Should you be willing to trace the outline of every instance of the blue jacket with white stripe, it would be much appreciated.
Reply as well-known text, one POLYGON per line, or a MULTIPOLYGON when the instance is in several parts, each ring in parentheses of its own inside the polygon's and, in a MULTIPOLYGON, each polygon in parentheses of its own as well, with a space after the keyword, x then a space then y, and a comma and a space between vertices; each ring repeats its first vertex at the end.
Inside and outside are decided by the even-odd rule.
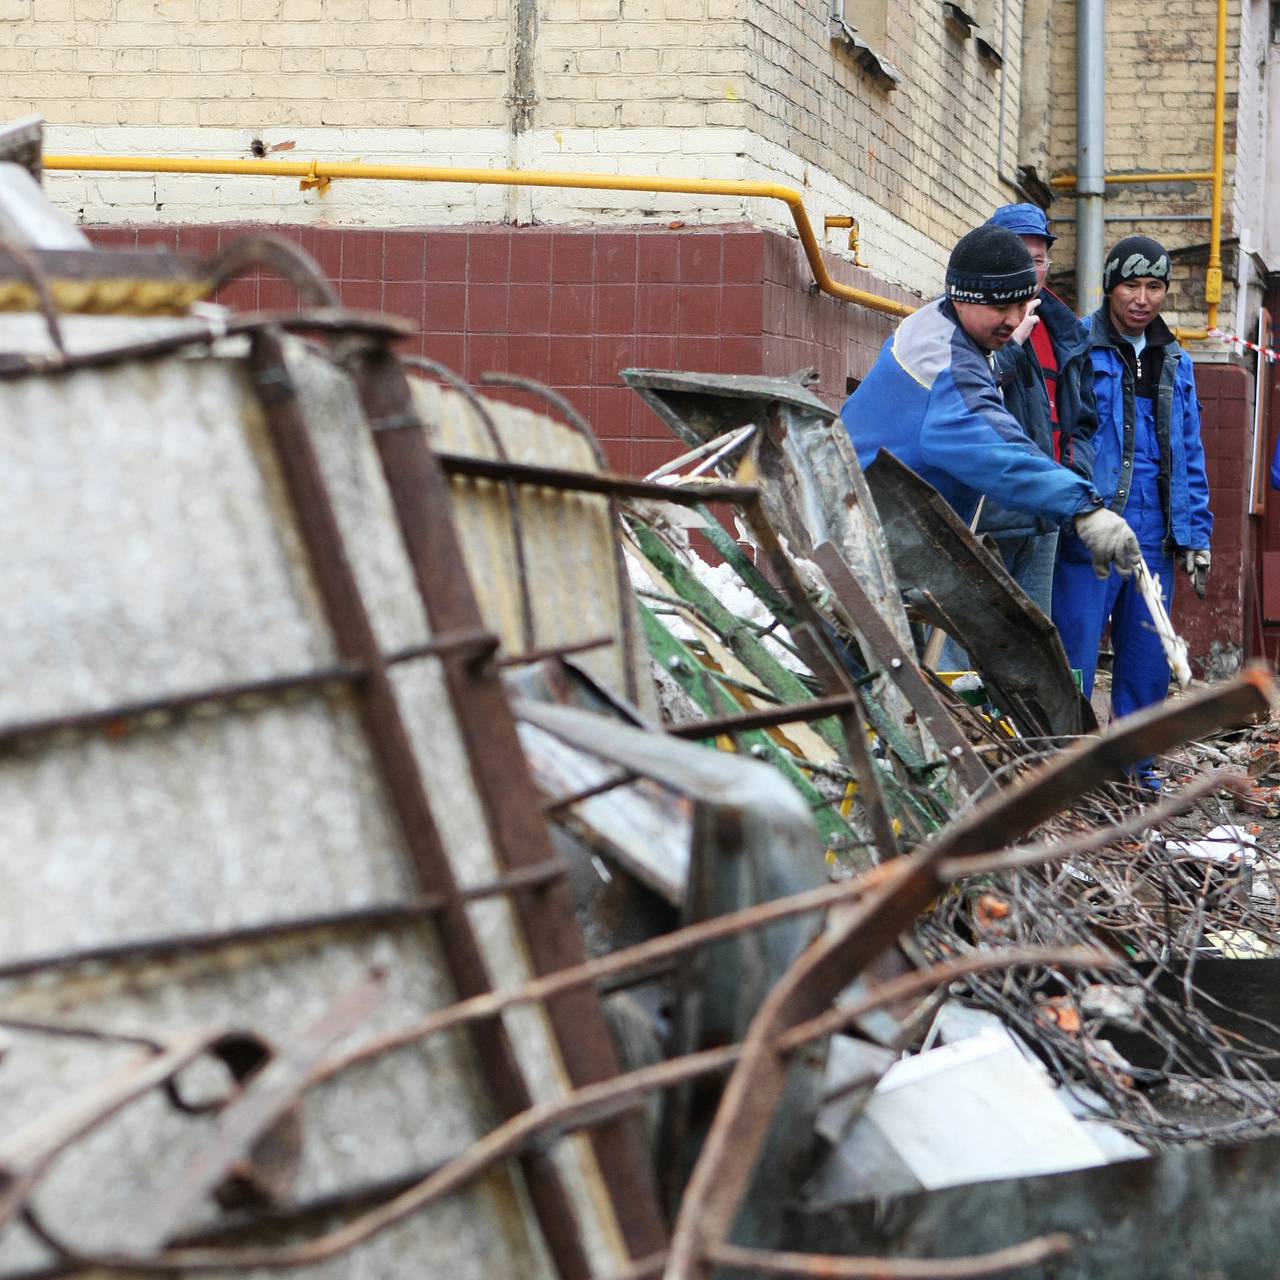
POLYGON ((946 299, 935 300, 904 320, 885 345, 867 377, 846 402, 840 415, 864 467, 869 466, 880 449, 886 449, 936 488, 966 522, 970 521, 980 495, 987 494, 1001 506, 1046 517, 1057 525, 1101 505, 1101 497, 1087 480, 1050 459, 1029 437, 1004 406, 988 357, 967 335, 946 299))

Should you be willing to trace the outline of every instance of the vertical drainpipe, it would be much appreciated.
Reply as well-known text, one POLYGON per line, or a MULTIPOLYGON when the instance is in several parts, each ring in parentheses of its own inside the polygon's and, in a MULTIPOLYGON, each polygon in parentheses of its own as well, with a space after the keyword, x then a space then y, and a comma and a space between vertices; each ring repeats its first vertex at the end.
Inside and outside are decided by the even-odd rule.
POLYGON ((1101 303, 1101 275, 1104 256, 1105 132, 1105 0, 1077 0, 1077 222, 1076 275, 1077 309, 1082 316, 1092 313, 1101 303))
MULTIPOLYGON (((535 59, 538 21, 537 0, 509 0, 512 37, 512 54, 510 72, 510 89, 508 96, 510 140, 508 150, 508 168, 515 169, 543 166, 531 162, 529 154, 529 135, 537 102, 535 59)), ((533 212, 533 188, 514 186, 507 189, 507 213, 512 222, 518 225, 531 223, 533 212)))

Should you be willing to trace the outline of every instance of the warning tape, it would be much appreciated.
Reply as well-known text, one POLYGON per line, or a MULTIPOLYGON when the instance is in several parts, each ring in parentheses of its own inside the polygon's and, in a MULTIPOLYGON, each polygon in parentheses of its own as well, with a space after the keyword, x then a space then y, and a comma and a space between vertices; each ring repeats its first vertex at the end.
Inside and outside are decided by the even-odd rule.
POLYGON ((1208 336, 1220 340, 1230 346, 1239 347, 1242 351, 1246 349, 1257 353, 1264 357, 1268 363, 1274 363, 1280 356, 1280 350, 1261 346, 1239 335, 1229 334, 1216 328, 1212 328, 1207 331, 1208 336))

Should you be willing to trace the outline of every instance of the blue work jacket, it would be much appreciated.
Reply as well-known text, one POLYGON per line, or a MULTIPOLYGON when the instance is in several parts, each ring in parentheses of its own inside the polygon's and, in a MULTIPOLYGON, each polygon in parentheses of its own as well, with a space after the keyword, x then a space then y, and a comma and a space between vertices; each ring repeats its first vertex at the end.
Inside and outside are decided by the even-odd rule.
POLYGON ((1004 405, 988 356, 968 337, 947 300, 939 298, 905 319, 886 343, 868 375, 843 406, 841 417, 864 467, 869 466, 881 448, 888 450, 939 491, 966 522, 971 520, 980 495, 985 494, 1005 507, 1045 517, 1055 525, 1102 504, 1098 493, 1086 479, 1054 461, 1032 441, 1004 405))
MULTIPOLYGON (((1091 478, 1093 461, 1093 436, 1097 427, 1089 333, 1066 304, 1047 290, 1041 293, 1038 315, 1053 344, 1058 364, 1056 387, 1062 463, 1087 480, 1091 478)), ((1054 458, 1054 426, 1045 386, 1045 376, 1030 340, 1023 344, 1010 343, 995 356, 995 373, 1006 407, 1029 436, 1050 458, 1054 458)), ((1049 532, 1054 523, 1022 512, 1008 510, 988 500, 979 523, 979 531, 1005 537, 1022 537, 1049 532)))
MULTIPOLYGON (((1147 330, 1148 344, 1163 345, 1164 355, 1154 408, 1155 431, 1160 454, 1159 482, 1164 509, 1166 539, 1170 550, 1209 549, 1213 524, 1192 361, 1158 317, 1147 330)), ((1109 321, 1105 304, 1083 323, 1089 328, 1094 376, 1094 394, 1099 424, 1094 440, 1093 482, 1111 509, 1122 515, 1131 492, 1137 415, 1134 379, 1109 321)))

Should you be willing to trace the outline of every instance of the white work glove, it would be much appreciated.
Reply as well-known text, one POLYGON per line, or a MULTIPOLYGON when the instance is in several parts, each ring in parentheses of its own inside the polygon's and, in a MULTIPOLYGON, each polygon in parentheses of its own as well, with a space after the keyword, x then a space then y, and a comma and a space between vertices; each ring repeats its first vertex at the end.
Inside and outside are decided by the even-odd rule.
POLYGON ((1191 576, 1193 586, 1198 596, 1202 599, 1206 596, 1207 579, 1210 571, 1211 563, 1211 553, 1208 548, 1186 550, 1184 554, 1185 571, 1191 576))
POLYGON ((1033 330, 1039 322, 1039 318, 1036 313, 1041 301, 1038 297, 1029 302, 1026 314, 1011 336, 1011 341, 1016 342, 1023 346, 1033 330))
POLYGON ((1136 536, 1124 518, 1104 507, 1076 516, 1074 529, 1091 553, 1095 574, 1105 580, 1113 564, 1120 575, 1126 577, 1134 572, 1142 556, 1136 536))

